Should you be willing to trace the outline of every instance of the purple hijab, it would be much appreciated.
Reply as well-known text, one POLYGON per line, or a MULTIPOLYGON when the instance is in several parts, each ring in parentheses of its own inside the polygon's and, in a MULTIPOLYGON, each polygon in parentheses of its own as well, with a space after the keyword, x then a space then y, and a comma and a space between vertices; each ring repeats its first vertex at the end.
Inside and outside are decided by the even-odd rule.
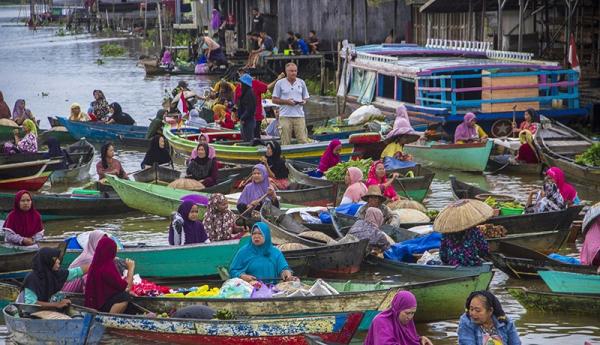
MULTIPOLYGON (((185 235, 185 244, 204 243, 208 238, 208 236, 201 221, 191 221, 189 218, 189 214, 193 206, 197 204, 191 201, 184 201, 178 208, 177 212, 183 220, 183 231, 185 235)), ((176 230, 174 227, 174 222, 172 222, 169 228, 169 243, 172 244, 174 243, 174 233, 176 230)))
POLYGON ((463 122, 459 125, 457 127, 455 131, 454 140, 455 142, 460 141, 472 139, 477 137, 477 131, 475 126, 472 127, 468 125, 471 120, 476 118, 476 115, 470 112, 465 114, 463 122))
POLYGON ((341 141, 338 139, 333 139, 329 144, 320 160, 318 168, 320 172, 324 173, 330 168, 336 165, 341 162, 341 157, 333 152, 335 148, 342 145, 341 141))
POLYGON ((399 291, 394 297, 391 304, 391 308, 387 309, 376 316, 372 322, 365 340, 364 345, 420 345, 420 337, 417 333, 414 321, 412 319, 407 325, 402 325, 399 321, 399 315, 401 311, 408 309, 414 308, 418 305, 415 297, 410 291, 399 291))
POLYGON ((212 13, 211 28, 216 31, 217 30, 218 30, 221 25, 221 16, 219 10, 213 8, 212 13))
POLYGON ((262 182, 256 183, 253 181, 245 186, 239 198, 238 203, 249 205, 251 202, 260 198, 265 194, 266 194, 269 187, 269 181, 268 174, 266 168, 263 164, 258 164, 253 167, 253 172, 255 168, 260 171, 263 178, 262 182))

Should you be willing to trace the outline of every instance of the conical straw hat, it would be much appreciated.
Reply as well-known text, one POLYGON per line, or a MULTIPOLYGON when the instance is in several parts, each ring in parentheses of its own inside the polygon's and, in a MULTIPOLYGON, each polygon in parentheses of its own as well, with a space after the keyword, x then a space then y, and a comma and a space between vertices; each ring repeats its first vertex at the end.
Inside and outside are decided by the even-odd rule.
POLYGON ((442 233, 451 233, 463 231, 475 226, 485 221, 493 216, 493 209, 485 203, 478 200, 470 199, 463 199, 454 202, 445 207, 436 218, 433 225, 433 230, 442 233))
POLYGON ((428 211, 427 210, 422 204, 417 201, 404 199, 402 199, 387 204, 388 207, 393 210, 398 209, 413 209, 418 210, 424 213, 428 211))
POLYGON ((198 181, 193 179, 185 178, 180 178, 175 180, 168 184, 168 187, 177 189, 192 190, 200 190, 204 189, 204 186, 198 181))
POLYGON ((592 206, 586 213, 583 220, 582 227, 582 232, 584 236, 589 229, 594 223, 596 219, 600 216, 600 202, 592 206))

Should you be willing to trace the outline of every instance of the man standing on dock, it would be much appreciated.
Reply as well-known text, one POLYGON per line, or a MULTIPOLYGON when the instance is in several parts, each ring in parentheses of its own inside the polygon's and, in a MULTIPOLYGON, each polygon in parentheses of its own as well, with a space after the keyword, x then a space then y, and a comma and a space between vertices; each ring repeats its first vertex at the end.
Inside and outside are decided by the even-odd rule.
POLYGON ((280 105, 280 115, 279 115, 281 139, 281 145, 289 145, 293 136, 301 143, 308 143, 308 139, 303 106, 309 98, 309 94, 305 82, 301 79, 297 78, 297 65, 291 62, 286 64, 285 69, 286 77, 276 82, 274 89, 272 100, 274 104, 280 105))

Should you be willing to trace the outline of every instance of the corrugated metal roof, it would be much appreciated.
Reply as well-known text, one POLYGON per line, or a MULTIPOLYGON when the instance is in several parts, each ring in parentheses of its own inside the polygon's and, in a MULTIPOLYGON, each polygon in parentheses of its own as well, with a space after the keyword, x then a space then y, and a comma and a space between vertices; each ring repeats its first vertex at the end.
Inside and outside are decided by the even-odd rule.
MULTIPOLYGON (((429 0, 420 7, 420 12, 437 12, 441 13, 464 12, 469 11, 469 1, 471 1, 471 9, 474 11, 481 11, 483 2, 486 1, 485 7, 487 11, 497 11, 498 5, 498 0, 429 0)), ((506 10, 511 10, 518 9, 519 1, 517 0, 505 0, 506 3, 503 9, 506 10)))

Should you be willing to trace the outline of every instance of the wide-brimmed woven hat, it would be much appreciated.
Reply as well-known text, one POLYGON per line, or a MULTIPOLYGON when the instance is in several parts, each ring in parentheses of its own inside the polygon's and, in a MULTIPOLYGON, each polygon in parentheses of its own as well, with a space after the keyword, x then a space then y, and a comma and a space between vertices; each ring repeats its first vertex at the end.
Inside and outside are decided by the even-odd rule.
POLYGON ((600 202, 598 203, 597 203, 589 209, 588 210, 585 215, 582 224, 582 232, 584 236, 589 229, 600 215, 600 202))
POLYGON ((362 198, 364 201, 368 201, 368 198, 373 196, 375 197, 379 197, 382 201, 386 201, 386 197, 382 194, 381 189, 378 185, 371 185, 370 187, 369 185, 367 192, 362 198))
POLYGON ((475 226, 485 221, 493 216, 493 209, 485 203, 478 200, 470 199, 463 199, 454 202, 446 206, 435 219, 433 226, 434 231, 442 233, 453 233, 463 231, 475 226))

